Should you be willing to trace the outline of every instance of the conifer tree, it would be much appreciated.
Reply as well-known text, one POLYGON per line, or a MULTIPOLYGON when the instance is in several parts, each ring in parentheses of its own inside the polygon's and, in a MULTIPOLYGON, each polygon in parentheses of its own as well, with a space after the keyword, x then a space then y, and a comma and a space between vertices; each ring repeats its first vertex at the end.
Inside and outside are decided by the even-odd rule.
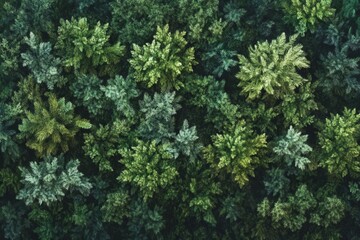
POLYGON ((158 27, 153 41, 142 46, 142 47, 133 43, 132 57, 129 61, 133 70, 133 73, 136 81, 141 81, 146 83, 147 87, 151 87, 156 84, 160 85, 161 90, 171 90, 174 88, 177 90, 184 86, 181 74, 192 72, 193 70, 192 66, 196 63, 194 53, 194 48, 187 48, 187 42, 184 37, 186 33, 177 31, 174 33, 169 32, 169 25, 165 25, 163 28, 158 27))
POLYGON ((92 186, 86 177, 84 177, 82 173, 78 171, 79 164, 80 164, 79 160, 70 160, 65 164, 63 156, 58 157, 46 157, 44 161, 40 162, 30 162, 30 170, 21 166, 20 168, 22 175, 22 179, 21 181, 24 185, 17 196, 18 199, 24 199, 27 205, 36 202, 40 204, 44 203, 48 205, 53 202, 62 199, 65 195, 65 191, 72 191, 76 190, 87 196, 92 186))
POLYGON ((335 14, 335 9, 331 8, 332 0, 290 0, 285 2, 285 6, 284 10, 289 15, 285 16, 294 24, 296 30, 303 35, 309 30, 313 32, 316 28, 319 21, 323 21, 328 19, 335 14))
POLYGON ((297 131, 290 126, 285 137, 284 137, 277 142, 276 146, 273 150, 279 157, 284 159, 284 160, 288 166, 294 166, 304 171, 306 165, 311 162, 306 156, 302 156, 312 151, 312 148, 306 143, 308 136, 306 135, 302 135, 301 132, 297 131))
POLYGON ((60 25, 58 29, 58 37, 55 47, 64 57, 64 65, 69 68, 71 67, 82 73, 95 73, 94 69, 99 69, 101 74, 112 74, 116 68, 114 68, 124 53, 124 47, 118 42, 112 45, 109 42, 110 35, 107 33, 109 25, 108 24, 102 25, 99 21, 94 27, 90 26, 86 18, 79 18, 78 20, 72 17, 71 21, 67 20, 60 20, 60 25))
POLYGON ((246 125, 245 121, 242 120, 222 134, 217 134, 211 137, 213 144, 205 148, 205 158, 218 173, 224 172, 230 175, 232 179, 242 187, 249 181, 249 177, 254 176, 254 171, 257 166, 262 164, 261 163, 259 156, 260 151, 266 146, 266 138, 265 134, 257 135, 246 125))
POLYGON ((37 83, 46 83, 48 89, 52 90, 56 84, 65 82, 60 75, 61 73, 60 64, 61 62, 59 58, 56 58, 51 54, 52 48, 51 44, 48 42, 43 43, 39 43, 34 34, 31 32, 29 37, 25 37, 25 43, 31 48, 26 53, 22 53, 21 56, 23 59, 23 66, 27 66, 31 71, 37 83))
POLYGON ((360 172, 360 163, 359 159, 360 151, 360 145, 358 144, 358 140, 360 128, 359 119, 360 121, 360 114, 356 114, 356 109, 352 110, 345 108, 342 114, 331 115, 331 118, 327 118, 319 134, 319 144, 321 148, 320 157, 320 166, 326 168, 329 173, 340 178, 352 174, 358 175, 360 172))
POLYGON ((158 144, 154 141, 148 142, 144 142, 138 139, 137 145, 130 148, 122 149, 120 153, 124 157, 119 161, 124 164, 125 168, 118 178, 119 181, 124 182, 128 182, 134 186, 138 187, 144 200, 151 198, 157 192, 167 187, 172 184, 179 173, 177 171, 174 164, 174 156, 170 153, 168 144, 158 144))
POLYGON ((60 148, 62 152, 67 152, 77 132, 82 128, 87 129, 91 127, 91 124, 86 120, 74 115, 74 107, 71 102, 66 102, 64 98, 58 100, 55 95, 50 93, 48 96, 48 103, 46 104, 39 102, 34 102, 34 112, 28 111, 26 113, 26 118, 22 119, 22 124, 18 126, 21 133, 21 137, 26 139, 26 146, 36 151, 39 156, 44 156, 59 153, 60 148))
POLYGON ((263 97, 261 96, 272 96, 276 98, 282 98, 287 94, 293 94, 295 89, 306 81, 297 71, 301 69, 309 67, 309 61, 307 60, 301 44, 295 44, 296 39, 296 35, 291 36, 287 42, 285 33, 282 33, 279 37, 269 43, 268 41, 263 42, 259 42, 253 47, 249 47, 249 58, 247 58, 243 55, 239 55, 240 71, 236 76, 240 81, 239 86, 241 89, 241 93, 246 96, 250 100, 263 97))

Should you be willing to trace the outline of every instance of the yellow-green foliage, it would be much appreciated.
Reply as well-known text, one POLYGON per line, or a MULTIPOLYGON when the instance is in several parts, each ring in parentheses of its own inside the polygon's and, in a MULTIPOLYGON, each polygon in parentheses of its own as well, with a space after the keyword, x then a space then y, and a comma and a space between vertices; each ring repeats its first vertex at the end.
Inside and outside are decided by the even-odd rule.
POLYGON ((66 102, 64 98, 58 100, 54 94, 49 94, 48 101, 48 105, 41 102, 34 102, 34 112, 26 111, 26 118, 23 119, 21 125, 18 126, 21 133, 21 137, 26 139, 26 146, 36 151, 39 156, 44 156, 59 153, 60 148, 62 152, 67 152, 71 141, 72 143, 76 134, 81 128, 89 129, 92 125, 86 120, 74 115, 74 107, 71 102, 66 102))
POLYGON ((212 137, 213 144, 208 146, 205 150, 205 156, 207 160, 216 171, 225 171, 228 175, 229 173, 235 182, 236 182, 241 186, 245 185, 249 181, 249 177, 254 175, 254 170, 256 166, 260 164, 260 160, 258 156, 259 153, 262 148, 266 147, 266 138, 265 134, 259 135, 255 134, 246 124, 245 121, 241 121, 226 132, 221 134, 217 134, 212 137))
POLYGON ((182 79, 181 74, 192 72, 193 70, 192 66, 196 63, 194 55, 194 48, 186 48, 187 42, 184 37, 186 33, 177 31, 173 34, 169 32, 169 25, 165 25, 163 28, 157 27, 157 31, 152 42, 148 43, 141 47, 140 45, 133 44, 132 57, 129 61, 133 70, 134 78, 138 81, 145 82, 148 88, 156 84, 159 84, 162 90, 178 89, 184 86, 182 79))
POLYGON ((298 32, 302 34, 309 30, 313 31, 316 27, 319 22, 325 20, 334 15, 335 9, 331 8, 332 0, 291 0, 287 0, 290 2, 285 4, 285 12, 290 15, 288 16, 298 32))
POLYGON ((120 57, 124 55, 124 46, 121 46, 119 42, 113 45, 109 43, 110 34, 107 34, 109 24, 101 25, 99 21, 92 29, 89 25, 86 18, 81 18, 77 20, 73 17, 71 21, 67 20, 60 20, 60 25, 58 29, 58 38, 55 47, 64 57, 64 63, 66 67, 73 67, 74 69, 84 73, 94 72, 94 68, 101 66, 100 71, 103 74, 113 71, 112 66, 114 66, 120 61, 120 57))
POLYGON ((326 120, 325 124, 319 134, 319 143, 322 149, 320 161, 320 166, 326 168, 330 174, 340 177, 344 177, 349 174, 360 174, 360 162, 359 158, 360 152, 360 146, 358 143, 358 139, 360 128, 359 119, 360 121, 360 114, 357 114, 355 109, 351 110, 345 108, 345 109, 342 115, 337 114, 326 120))
POLYGON ((276 98, 281 98, 286 94, 293 93, 295 88, 299 86, 306 81, 297 71, 298 69, 307 68, 309 67, 309 61, 307 60, 301 44, 295 44, 296 39, 296 35, 291 36, 287 42, 285 33, 283 33, 276 39, 271 41, 259 42, 253 47, 249 47, 249 59, 243 55, 239 55, 240 71, 236 76, 240 81, 239 86, 243 95, 247 96, 249 100, 260 98, 264 93, 264 96, 272 96, 276 98))

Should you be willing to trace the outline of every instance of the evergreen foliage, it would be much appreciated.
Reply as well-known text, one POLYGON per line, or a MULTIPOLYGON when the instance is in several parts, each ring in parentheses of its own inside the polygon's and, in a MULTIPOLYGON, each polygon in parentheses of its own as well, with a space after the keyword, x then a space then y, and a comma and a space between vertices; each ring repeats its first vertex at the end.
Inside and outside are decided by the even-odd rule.
POLYGON ((36 202, 40 204, 44 203, 48 205, 55 201, 59 200, 65 196, 65 191, 78 191, 87 196, 92 186, 89 182, 78 169, 80 163, 79 160, 70 160, 65 164, 62 156, 58 157, 47 157, 41 162, 30 162, 30 169, 20 167, 22 177, 21 181, 24 185, 17 195, 17 199, 23 199, 27 205, 36 202))
POLYGON ((86 120, 74 115, 74 107, 71 102, 66 102, 64 98, 58 100, 54 94, 49 94, 48 99, 48 105, 41 102, 34 102, 34 112, 26 111, 26 118, 22 119, 22 124, 18 126, 21 133, 20 136, 26 139, 26 146, 36 151, 39 156, 44 156, 58 153, 60 148, 64 152, 68 152, 70 142, 73 141, 76 134, 81 128, 87 129, 91 127, 91 124, 86 120))
POLYGON ((130 78, 125 78, 121 76, 115 76, 115 78, 109 80, 107 86, 101 86, 101 89, 104 93, 106 97, 113 102, 116 107, 116 110, 128 118, 134 117, 135 112, 131 103, 131 99, 138 97, 139 93, 137 89, 134 81, 130 78))
POLYGON ((271 41, 259 42, 253 47, 249 47, 249 58, 247 58, 243 55, 239 55, 240 71, 236 76, 240 81, 239 85, 242 89, 241 93, 246 96, 250 100, 268 95, 273 96, 276 98, 282 98, 284 95, 293 93, 295 88, 301 85, 306 81, 297 71, 297 70, 309 67, 309 61, 307 60, 301 44, 295 44, 296 39, 296 35, 290 37, 288 41, 284 32, 276 39, 271 41))
POLYGON ((25 39, 26 44, 30 47, 30 51, 20 54, 23 59, 23 66, 27 66, 31 71, 37 83, 41 84, 45 82, 49 90, 52 90, 57 83, 61 81, 61 75, 60 77, 61 72, 60 65, 61 62, 59 58, 55 58, 51 53, 52 48, 50 43, 39 43, 34 34, 31 31, 29 38, 27 36, 25 39))
POLYGON ((245 121, 241 121, 226 132, 222 134, 218 134, 212 137, 213 145, 209 145, 205 150, 205 155, 208 161, 216 171, 224 171, 232 176, 233 180, 241 186, 245 185, 249 181, 249 177, 254 175, 254 171, 255 167, 261 164, 258 154, 260 150, 266 146, 266 135, 257 135, 253 133, 253 131, 246 126, 245 121))
POLYGON ((94 116, 97 116, 104 113, 104 107, 102 107, 106 105, 106 100, 104 94, 99 87, 102 82, 96 75, 87 75, 84 74, 77 76, 76 80, 71 84, 70 88, 74 96, 77 100, 78 105, 82 105, 82 106, 86 107, 90 114, 94 116))
POLYGON ((55 46, 64 57, 64 67, 72 67, 76 70, 82 73, 94 73, 94 68, 100 67, 100 74, 107 74, 112 73, 114 67, 120 60, 124 53, 124 47, 118 42, 112 46, 109 42, 110 37, 107 32, 109 24, 101 25, 99 21, 94 27, 90 26, 86 18, 79 18, 78 20, 72 17, 71 21, 67 20, 61 20, 58 30, 58 35, 57 42, 55 46))
POLYGON ((290 166, 294 165, 296 167, 302 170, 304 170, 307 164, 311 162, 308 158, 303 156, 304 155, 312 151, 312 149, 306 142, 308 137, 307 135, 303 135, 295 130, 291 125, 287 132, 286 136, 278 141, 276 147, 272 150, 281 158, 283 158, 287 165, 290 166))
POLYGON ((331 119, 327 118, 324 125, 319 133, 319 143, 322 149, 321 153, 320 166, 326 168, 329 173, 339 177, 344 177, 349 174, 358 174, 360 171, 359 161, 360 147, 358 143, 358 138, 360 127, 359 121, 360 119, 360 114, 357 114, 355 109, 351 110, 346 108, 341 115, 337 114, 331 116, 331 119))
POLYGON ((325 239, 357 239, 360 231, 360 172, 359 121, 360 73, 359 69, 360 39, 360 0, 133 0, 0 0, 0 239, 37 239, 44 240, 83 239, 200 239, 320 240, 325 239))
POLYGON ((155 141, 149 142, 144 142, 139 140, 136 145, 130 149, 128 148, 122 149, 120 152, 123 158, 119 161, 125 165, 125 169, 118 178, 119 181, 124 182, 128 182, 139 188, 142 196, 146 200, 154 195, 155 192, 170 185, 175 179, 178 173, 174 165, 174 158, 169 150, 169 146, 165 144, 157 145, 155 141))
POLYGON ((144 81, 149 88, 156 84, 160 85, 161 91, 170 90, 174 88, 177 90, 181 87, 183 87, 183 83, 180 75, 186 73, 193 71, 192 65, 196 63, 194 55, 194 48, 186 48, 187 42, 184 37, 186 33, 177 31, 173 34, 169 31, 169 25, 165 25, 163 28, 158 27, 153 41, 141 47, 139 45, 133 44, 132 57, 129 61, 134 71, 134 76, 137 81, 144 81))
POLYGON ((142 113, 142 120, 138 128, 140 135, 148 139, 154 139, 158 141, 165 140, 174 136, 174 116, 176 112, 180 107, 179 103, 179 98, 175 97, 175 92, 170 93, 168 92, 166 93, 160 93, 162 94, 155 93, 152 99, 148 94, 144 94, 144 99, 140 103, 140 113, 142 113))
POLYGON ((123 136, 130 131, 129 125, 126 121, 115 120, 113 123, 105 125, 106 126, 100 125, 97 129, 93 128, 93 133, 84 133, 84 144, 83 148, 85 152, 85 155, 89 157, 94 163, 99 165, 99 171, 113 171, 113 168, 111 164, 111 160, 118 156, 118 150, 126 144, 127 138, 123 136))
POLYGON ((334 15, 336 9, 331 8, 332 0, 292 0, 285 4, 285 10, 288 15, 288 17, 295 27, 296 31, 304 35, 308 30, 314 31, 319 21, 323 21, 329 18, 334 15))

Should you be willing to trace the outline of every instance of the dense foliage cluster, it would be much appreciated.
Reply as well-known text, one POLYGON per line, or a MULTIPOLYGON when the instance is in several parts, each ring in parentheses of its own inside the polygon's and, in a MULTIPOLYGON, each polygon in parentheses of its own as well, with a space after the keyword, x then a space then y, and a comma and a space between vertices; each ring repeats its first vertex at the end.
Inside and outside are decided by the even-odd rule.
POLYGON ((124 0, 1 0, 0 5, 0 238, 13 240, 32 239, 48 240, 73 239, 209 239, 360 239, 360 0, 124 0))

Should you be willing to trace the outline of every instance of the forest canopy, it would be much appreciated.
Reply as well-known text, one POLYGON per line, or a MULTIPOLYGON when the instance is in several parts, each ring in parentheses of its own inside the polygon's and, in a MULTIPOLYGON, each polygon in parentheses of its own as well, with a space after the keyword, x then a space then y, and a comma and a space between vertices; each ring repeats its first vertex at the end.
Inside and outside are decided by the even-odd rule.
POLYGON ((15 240, 31 239, 50 240, 75 239, 103 240, 110 239, 299 239, 341 239, 358 240, 360 231, 360 0, 44 0, 0 0, 0 238, 15 240))

